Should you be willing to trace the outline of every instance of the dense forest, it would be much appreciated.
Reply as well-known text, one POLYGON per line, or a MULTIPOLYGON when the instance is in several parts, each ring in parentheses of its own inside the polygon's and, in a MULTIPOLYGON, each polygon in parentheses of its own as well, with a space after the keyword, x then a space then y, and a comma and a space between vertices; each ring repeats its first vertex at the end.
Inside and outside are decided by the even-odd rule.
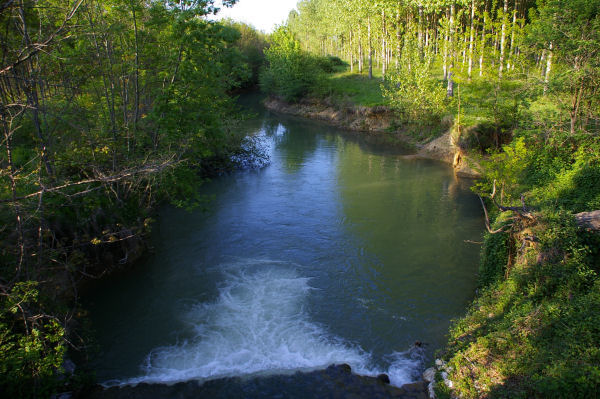
POLYGON ((212 22, 208 17, 218 11, 212 1, 152 2, 137 1, 6 1, 0 2, 0 122, 1 126, 0 179, 0 392, 11 397, 48 397, 58 387, 72 382, 63 375, 64 357, 68 350, 85 355, 87 343, 82 334, 78 294, 79 281, 99 277, 111 268, 134 261, 143 252, 144 238, 151 226, 154 207, 165 200, 180 206, 193 206, 200 200, 196 190, 205 178, 232 168, 253 147, 235 132, 236 108, 230 92, 256 84, 265 43, 263 35, 247 25, 230 22, 212 22))
POLYGON ((289 15, 288 22, 271 36, 271 46, 266 54, 269 63, 260 83, 266 92, 289 102, 309 100, 351 111, 357 107, 378 105, 390 110, 396 119, 390 130, 412 136, 422 144, 446 129, 458 154, 467 156, 482 176, 472 188, 482 200, 487 230, 481 254, 478 295, 466 316, 453 324, 447 348, 439 352, 445 363, 446 382, 439 378, 438 395, 457 397, 595 397, 600 383, 600 282, 599 237, 592 222, 600 205, 600 2, 579 0, 520 0, 422 1, 304 0, 289 15), (321 67, 326 60, 338 66, 329 69, 321 67))

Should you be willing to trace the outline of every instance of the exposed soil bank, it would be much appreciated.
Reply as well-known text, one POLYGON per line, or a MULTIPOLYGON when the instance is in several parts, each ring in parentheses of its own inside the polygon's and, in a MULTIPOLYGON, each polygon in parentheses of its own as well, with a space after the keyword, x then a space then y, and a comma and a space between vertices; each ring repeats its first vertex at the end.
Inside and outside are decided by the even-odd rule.
POLYGON ((315 99, 306 98, 297 103, 289 103, 277 98, 269 97, 264 102, 267 109, 274 111, 323 121, 336 126, 354 131, 371 132, 387 132, 395 119, 391 109, 385 106, 367 107, 362 106, 348 107, 341 107, 328 104, 315 99))
POLYGON ((262 398, 269 395, 269 391, 274 386, 278 387, 279 398, 365 398, 374 399, 383 398, 428 399, 427 386, 424 381, 405 385, 399 388, 390 385, 386 381, 386 376, 372 377, 360 376, 352 373, 349 365, 331 365, 328 369, 302 373, 300 372, 288 375, 279 375, 251 378, 234 377, 208 381, 203 383, 196 381, 181 382, 173 385, 157 384, 139 384, 135 386, 112 387, 107 389, 96 386, 92 392, 88 392, 84 397, 92 399, 140 399, 177 398, 184 399, 191 398, 262 398))
POLYGON ((330 104, 314 99, 303 99, 297 103, 289 103, 277 98, 269 97, 263 101, 266 108, 273 111, 322 121, 341 128, 370 134, 379 133, 393 133, 395 139, 406 144, 409 144, 417 148, 417 153, 405 157, 412 158, 422 158, 438 160, 452 165, 457 175, 461 177, 476 178, 481 175, 473 168, 477 165, 473 160, 469 159, 466 153, 455 144, 452 139, 451 130, 436 139, 426 142, 421 142, 393 128, 396 118, 392 109, 384 106, 367 107, 361 106, 350 106, 342 107, 330 104))

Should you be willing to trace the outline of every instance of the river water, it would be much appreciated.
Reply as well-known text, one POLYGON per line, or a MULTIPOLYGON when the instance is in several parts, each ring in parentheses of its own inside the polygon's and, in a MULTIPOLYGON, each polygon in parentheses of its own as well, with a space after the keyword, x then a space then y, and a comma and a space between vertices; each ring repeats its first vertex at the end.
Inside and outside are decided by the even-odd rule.
POLYGON ((479 247, 464 240, 480 241, 483 223, 477 199, 468 191, 468 182, 456 179, 451 168, 436 161, 406 159, 398 148, 368 142, 317 122, 270 113, 254 105, 258 115, 244 123, 248 133, 261 137, 271 161, 265 168, 242 171, 216 179, 199 189, 211 200, 206 210, 187 211, 166 206, 160 211, 152 235, 153 252, 135 266, 97 282, 85 296, 99 350, 94 361, 97 377, 108 385, 141 382, 169 382, 284 373, 324 368, 333 363, 348 363, 356 373, 371 375, 387 373, 396 386, 418 379, 421 370, 444 343, 450 320, 463 314, 475 291, 479 247), (424 343, 419 350, 411 349, 416 341, 424 343))

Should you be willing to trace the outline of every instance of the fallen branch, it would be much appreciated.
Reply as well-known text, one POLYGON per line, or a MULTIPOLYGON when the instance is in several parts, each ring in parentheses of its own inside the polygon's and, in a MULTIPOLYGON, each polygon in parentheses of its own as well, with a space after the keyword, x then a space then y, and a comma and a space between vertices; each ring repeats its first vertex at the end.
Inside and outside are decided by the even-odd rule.
MULTIPOLYGON (((12 203, 38 196, 47 193, 56 192, 71 187, 94 183, 110 183, 120 181, 132 176, 142 174, 151 174, 159 172, 167 168, 175 165, 180 161, 174 162, 173 157, 169 160, 157 165, 147 165, 139 168, 127 169, 119 173, 113 175, 105 176, 98 172, 96 177, 75 182, 70 182, 60 185, 52 187, 42 187, 42 189, 32 193, 23 196, 6 199, 1 199, 0 203, 12 203)), ((88 187, 84 192, 91 191, 88 187)))
POLYGON ((485 220, 485 224, 486 228, 490 234, 496 234, 502 232, 504 232, 506 227, 512 227, 513 224, 505 225, 495 230, 492 230, 491 227, 488 214, 487 209, 483 200, 481 196, 478 195, 479 198, 483 209, 484 210, 485 220))
POLYGON ((504 211, 511 211, 516 213, 519 217, 531 220, 535 219, 531 211, 527 208, 525 204, 524 196, 522 193, 520 198, 522 206, 520 207, 507 207, 503 206, 497 202, 495 198, 496 192, 496 179, 493 183, 493 189, 490 198, 499 210, 504 211))

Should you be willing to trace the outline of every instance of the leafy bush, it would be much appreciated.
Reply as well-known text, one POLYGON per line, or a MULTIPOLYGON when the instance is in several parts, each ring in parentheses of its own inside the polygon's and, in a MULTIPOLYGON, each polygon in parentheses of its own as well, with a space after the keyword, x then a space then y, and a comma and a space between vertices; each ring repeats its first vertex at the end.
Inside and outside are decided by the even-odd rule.
POLYGON ((596 209, 600 209, 600 146, 587 145, 582 147, 573 154, 573 158, 571 164, 555 172, 553 179, 549 181, 547 185, 536 187, 532 192, 532 196, 539 198, 538 203, 549 206, 557 206, 564 209, 568 209, 574 212, 579 212, 596 209))
POLYGON ((492 234, 486 233, 484 244, 482 249, 479 273, 479 284, 481 287, 485 287, 497 281, 503 277, 508 260, 508 245, 509 235, 505 233, 492 234))
MULTIPOLYGON (((520 205, 520 196, 524 195, 526 204, 535 211, 536 221, 525 225, 516 223, 510 232, 486 236, 481 258, 480 281, 484 287, 465 317, 454 324, 446 356, 452 369, 450 378, 456 383, 452 394, 466 398, 495 397, 528 398, 533 397, 586 398, 595 396, 600 384, 600 326, 600 235, 578 229, 572 213, 600 209, 600 144, 595 136, 556 132, 549 137, 543 130, 518 131, 515 140, 482 162, 486 172, 484 179, 476 184, 476 191, 489 194, 495 181, 497 198, 504 205, 520 205), (510 253, 512 259, 510 271, 505 269, 510 253)), ((494 227, 499 227, 511 212, 498 213, 494 227)))
POLYGON ((4 295, 0 296, 0 390, 6 397, 25 398, 48 397, 54 390, 58 383, 56 375, 60 370, 65 352, 64 339, 64 329, 56 319, 40 312, 39 305, 39 293, 36 282, 28 281, 15 284, 11 291, 4 295))
POLYGON ((336 56, 328 56, 324 57, 316 57, 317 64, 322 71, 326 73, 342 72, 348 67, 348 63, 345 62, 336 56))
POLYGON ((281 96, 287 101, 296 101, 310 93, 320 80, 323 70, 318 58, 301 50, 299 43, 285 27, 280 27, 270 36, 270 46, 265 52, 267 64, 260 77, 260 85, 262 90, 267 93, 281 96))
MULTIPOLYGON (((600 281, 594 266, 598 264, 597 253, 591 250, 589 236, 578 231, 570 212, 545 211, 539 217, 539 223, 529 228, 537 238, 537 244, 522 253, 507 278, 496 278, 483 289, 466 316, 454 324, 446 356, 452 369, 450 377, 454 382, 454 395, 466 398, 492 397, 529 398, 533 397, 556 398, 582 398, 595 397, 600 381, 600 281)), ((501 248, 503 239, 496 236, 487 236, 486 248, 501 248)), ((597 236, 591 243, 597 243, 597 236)))
POLYGON ((398 112, 402 122, 424 123, 428 124, 439 123, 447 110, 448 104, 446 97, 446 91, 442 84, 431 75, 432 54, 428 54, 422 57, 414 43, 408 41, 404 48, 399 66, 396 70, 389 73, 382 87, 382 93, 392 107, 398 112))

